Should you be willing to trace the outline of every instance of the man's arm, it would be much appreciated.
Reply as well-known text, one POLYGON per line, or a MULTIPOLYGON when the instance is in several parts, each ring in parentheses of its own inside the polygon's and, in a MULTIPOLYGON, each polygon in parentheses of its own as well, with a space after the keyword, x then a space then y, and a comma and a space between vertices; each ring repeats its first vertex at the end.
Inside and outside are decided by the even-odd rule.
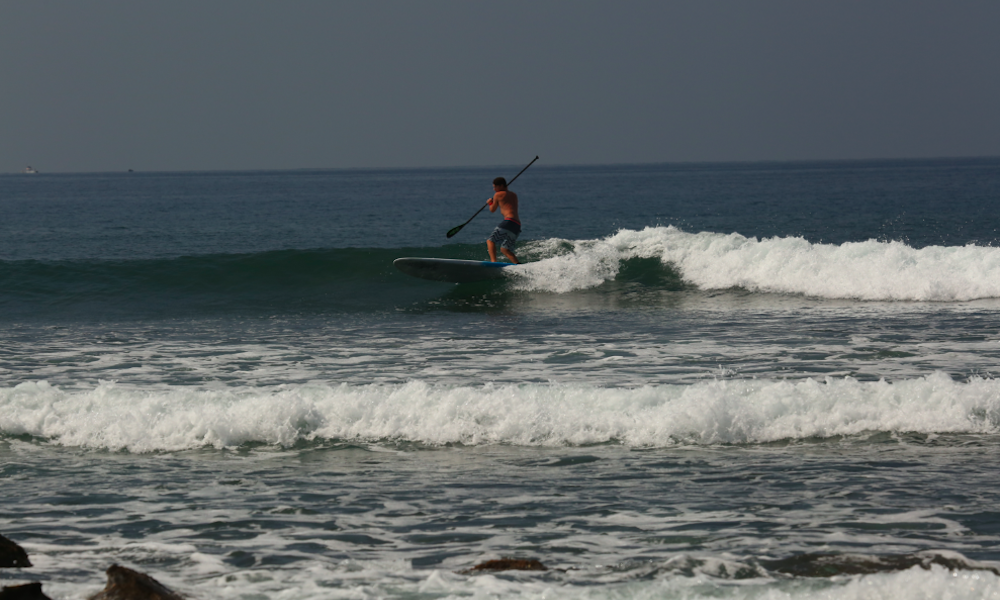
POLYGON ((491 213, 496 211, 506 194, 506 192, 502 191, 498 191, 488 201, 491 213))

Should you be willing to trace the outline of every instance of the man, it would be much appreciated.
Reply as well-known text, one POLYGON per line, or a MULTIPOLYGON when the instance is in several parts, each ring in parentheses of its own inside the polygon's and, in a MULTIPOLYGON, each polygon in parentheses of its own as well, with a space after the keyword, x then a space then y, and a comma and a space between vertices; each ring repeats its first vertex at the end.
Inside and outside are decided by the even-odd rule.
POLYGON ((499 207, 504 219, 492 233, 487 240, 487 245, 490 261, 497 262, 496 248, 498 243, 503 254, 514 264, 520 264, 513 251, 515 247, 516 241, 521 229, 518 213, 518 198, 516 194, 507 190, 507 182, 502 176, 493 180, 494 196, 488 200, 490 211, 495 212, 499 207))

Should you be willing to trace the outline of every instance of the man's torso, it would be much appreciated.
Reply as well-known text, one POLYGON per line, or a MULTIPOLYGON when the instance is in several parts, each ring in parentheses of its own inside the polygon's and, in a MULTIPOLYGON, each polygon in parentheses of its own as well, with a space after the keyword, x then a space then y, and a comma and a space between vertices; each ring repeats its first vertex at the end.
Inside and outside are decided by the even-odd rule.
POLYGON ((505 219, 511 220, 520 223, 518 212, 518 198, 516 193, 509 191, 497 192, 496 197, 501 213, 505 219))

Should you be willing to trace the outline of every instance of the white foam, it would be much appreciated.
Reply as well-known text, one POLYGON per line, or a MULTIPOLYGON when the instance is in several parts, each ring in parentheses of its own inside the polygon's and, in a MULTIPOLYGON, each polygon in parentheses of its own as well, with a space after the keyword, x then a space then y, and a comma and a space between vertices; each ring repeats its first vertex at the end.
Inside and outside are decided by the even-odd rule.
POLYGON ((704 598, 725 599, 792 600, 800 598, 836 600, 872 600, 890 598, 906 598, 916 600, 950 598, 957 600, 991 598, 1000 597, 1000 578, 989 572, 949 571, 934 565, 929 571, 916 567, 901 572, 848 577, 778 580, 754 579, 741 582, 732 581, 724 582, 702 574, 691 577, 677 577, 596 588, 549 590, 537 594, 535 589, 518 597, 556 598, 573 597, 590 599, 613 598, 634 600, 660 598, 681 598, 695 600, 704 598))
POLYGON ((916 249, 901 242, 868 241, 836 245, 809 242, 799 237, 756 239, 737 234, 688 233, 670 226, 621 231, 604 239, 579 241, 551 240, 536 244, 531 251, 542 259, 526 265, 514 279, 515 287, 524 290, 562 293, 594 287, 615 278, 623 261, 634 258, 656 258, 678 270, 685 281, 705 290, 741 288, 757 292, 796 294, 825 298, 896 301, 961 301, 1000 297, 1000 248, 976 246, 948 247, 932 246, 916 249))
MULTIPOLYGON (((298 562, 299 568, 240 570, 211 577, 171 576, 156 571, 156 577, 171 588, 196 597, 235 598, 261 597, 314 599, 329 598, 491 598, 619 600, 648 600, 665 598, 747 600, 793 600, 800 599, 855 600, 880 600, 885 598, 974 600, 1000 597, 1000 578, 987 571, 950 571, 934 564, 929 570, 916 567, 903 571, 859 576, 783 579, 757 578, 744 580, 720 579, 702 570, 689 577, 674 573, 630 581, 623 577, 593 569, 575 571, 555 580, 535 573, 474 574, 468 575, 442 570, 415 571, 405 561, 367 561, 336 563, 321 561, 298 562)), ((45 584, 46 593, 59 598, 83 598, 80 588, 97 592, 104 583, 95 577, 84 584, 51 582, 45 584)))
POLYGON ((1000 380, 975 378, 959 383, 941 373, 897 382, 863 382, 848 378, 780 380, 716 380, 687 385, 662 385, 628 389, 564 384, 488 385, 481 387, 435 385, 419 382, 390 385, 333 385, 315 384, 211 389, 188 387, 140 389, 103 382, 91 390, 63 391, 44 382, 30 382, 0 390, 0 433, 27 434, 50 439, 64 445, 139 451, 175 450, 205 446, 230 447, 251 441, 285 446, 303 439, 406 440, 432 444, 448 443, 538 445, 589 444, 616 441, 632 446, 663 446, 675 444, 757 443, 785 439, 854 435, 869 431, 940 433, 996 433, 1000 427, 1000 380))

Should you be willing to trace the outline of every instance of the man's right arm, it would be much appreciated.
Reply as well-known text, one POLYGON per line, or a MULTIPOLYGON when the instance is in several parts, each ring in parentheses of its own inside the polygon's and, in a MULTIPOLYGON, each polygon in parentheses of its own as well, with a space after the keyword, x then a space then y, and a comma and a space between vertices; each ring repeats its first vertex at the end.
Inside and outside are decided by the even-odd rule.
POLYGON ((500 204, 501 199, 504 192, 496 192, 494 196, 488 200, 489 207, 491 213, 496 211, 500 204))

